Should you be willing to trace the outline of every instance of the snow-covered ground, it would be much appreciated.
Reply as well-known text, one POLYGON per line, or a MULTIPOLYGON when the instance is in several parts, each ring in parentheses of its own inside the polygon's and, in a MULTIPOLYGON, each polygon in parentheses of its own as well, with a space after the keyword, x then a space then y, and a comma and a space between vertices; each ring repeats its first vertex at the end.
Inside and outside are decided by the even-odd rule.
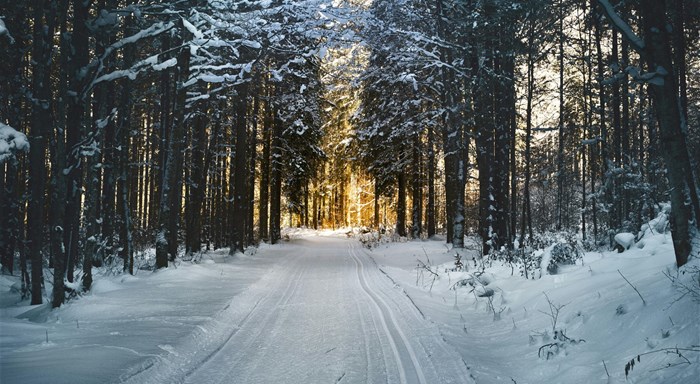
POLYGON ((27 301, 17 302, 19 295, 11 291, 11 285, 17 282, 16 277, 0 276, 0 383, 103 383, 116 382, 132 369, 176 352, 175 347, 198 331, 202 332, 222 326, 216 323, 217 316, 235 295, 239 294, 260 278, 284 256, 276 250, 263 249, 266 257, 238 255, 230 258, 224 250, 206 254, 200 264, 182 263, 177 266, 155 272, 140 270, 134 275, 96 276, 92 292, 71 301, 53 312, 47 305, 29 306, 27 301))
MULTIPOLYGON (((454 267, 454 256, 441 241, 412 242, 384 244, 374 249, 373 255, 380 267, 402 287, 426 316, 438 324, 445 339, 460 352, 478 383, 700 383, 700 305, 689 295, 683 295, 664 274, 677 275, 670 234, 650 234, 625 252, 590 252, 576 265, 560 267, 557 275, 545 275, 535 280, 526 280, 509 266, 496 262, 484 269, 476 267, 473 261, 465 262, 470 271, 462 272, 445 271, 454 267), (540 349, 544 345, 555 343, 550 306, 546 297, 559 310, 556 328, 574 341, 540 349), (633 358, 636 362, 625 379, 625 367, 633 358), (431 266, 437 277, 419 265, 418 260, 431 266), (492 290, 491 305, 488 297, 478 297, 487 290, 492 290), (638 289, 646 305, 624 277, 638 289), (459 280, 475 284, 455 285, 459 280)), ((697 271, 700 261, 696 258, 683 268, 682 281, 700 291, 697 271)))
MULTIPOLYGON (((330 232, 286 231, 287 242, 274 246, 264 245, 253 254, 227 257, 225 250, 206 254, 200 263, 184 263, 155 273, 141 270, 134 276, 97 276, 93 291, 55 310, 20 302, 11 287, 16 278, 0 276, 0 383, 154 383, 177 382, 200 383, 364 383, 368 382, 413 383, 625 383, 625 365, 635 359, 626 381, 632 383, 699 383, 700 371, 700 307, 691 294, 684 296, 663 273, 676 274, 670 235, 650 234, 624 252, 588 252, 578 264, 561 267, 557 273, 529 281, 498 261, 483 269, 466 260, 468 271, 448 271, 454 267, 453 253, 440 240, 385 243, 370 251, 346 235, 347 230, 330 232), (558 313, 556 327, 547 298, 558 313), (577 342, 565 341, 554 330, 577 342)), ((697 257, 686 267, 681 279, 696 289, 700 284, 691 272, 700 267, 697 257)))

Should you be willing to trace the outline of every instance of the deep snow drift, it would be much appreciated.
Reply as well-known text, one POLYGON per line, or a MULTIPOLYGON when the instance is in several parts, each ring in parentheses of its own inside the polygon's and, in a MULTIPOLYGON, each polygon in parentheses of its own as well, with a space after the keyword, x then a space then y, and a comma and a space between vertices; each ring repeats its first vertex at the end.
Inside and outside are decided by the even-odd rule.
POLYGON ((200 263, 178 263, 177 267, 155 272, 139 270, 136 276, 112 275, 101 269, 92 291, 54 311, 45 306, 29 306, 11 289, 16 277, 0 276, 0 383, 49 383, 156 382, 164 378, 194 382, 201 378, 230 381, 240 373, 250 382, 264 382, 275 375, 280 383, 303 377, 307 382, 328 382, 328 378, 346 383, 379 381, 400 382, 456 382, 473 380, 478 383, 697 383, 700 376, 700 307, 694 295, 684 293, 666 274, 691 288, 699 289, 697 257, 679 272, 675 269, 670 234, 651 233, 624 252, 589 252, 575 265, 561 266, 555 275, 545 274, 535 280, 523 278, 506 263, 467 260, 475 254, 464 254, 466 270, 454 271, 454 253, 440 240, 385 243, 368 252, 342 231, 320 233, 303 230, 287 231, 289 241, 277 246, 263 245, 256 253, 228 257, 225 250, 205 254, 200 263), (458 365, 447 362, 457 356, 468 366, 468 378, 458 365), (306 339, 309 348, 292 350, 292 340, 306 339), (259 366, 260 361, 278 361, 278 366, 259 366), (304 369, 288 366, 301 360, 304 369), (351 338, 355 330, 364 337, 351 338), (229 352, 236 364, 226 359, 229 352), (278 298, 275 292, 288 292, 278 298), (236 341, 227 348, 228 339, 236 341))

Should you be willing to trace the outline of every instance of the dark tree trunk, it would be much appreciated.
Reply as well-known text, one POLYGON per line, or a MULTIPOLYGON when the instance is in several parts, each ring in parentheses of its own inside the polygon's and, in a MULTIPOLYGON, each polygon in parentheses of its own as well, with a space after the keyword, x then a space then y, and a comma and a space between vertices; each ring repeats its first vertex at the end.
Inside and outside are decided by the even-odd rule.
MULTIPOLYGON (((136 204, 130 206, 129 191, 131 187, 135 188, 139 187, 137 183, 133 183, 129 176, 129 156, 131 152, 130 137, 132 107, 133 103, 131 80, 125 79, 122 84, 119 105, 119 111, 116 127, 115 138, 117 143, 115 164, 116 186, 116 202, 117 220, 119 239, 120 256, 123 262, 123 270, 134 275, 134 257, 132 229, 132 219, 131 210, 136 204)), ((123 61, 125 67, 130 67, 135 59, 136 50, 133 45, 128 45, 124 51, 123 61)), ((133 16, 128 16, 125 23, 125 33, 130 35, 133 31, 133 16)), ((138 189, 131 193, 137 198, 138 189)), ((145 186, 141 186, 142 190, 146 190, 145 186)))
POLYGON ((397 177, 397 187, 398 191, 397 195, 397 207, 396 212, 397 216, 396 221, 396 232, 399 236, 403 237, 407 237, 406 226, 406 176, 404 171, 400 171, 397 177))
MULTIPOLYGON (((495 83, 494 105, 496 109, 495 120, 493 155, 493 181, 491 195, 493 195, 496 210, 492 212, 493 216, 492 230, 493 246, 498 248, 512 244, 509 231, 509 218, 510 214, 509 199, 509 175, 510 166, 509 162, 511 149, 510 144, 511 125, 515 110, 514 70, 515 66, 514 57, 504 55, 496 60, 496 70, 501 74, 500 79, 495 83)), ((509 49, 501 41, 502 50, 509 49)))
MULTIPOLYGON (((256 95, 254 98, 252 116, 252 130, 250 135, 249 164, 249 174, 247 183, 248 187, 248 209, 247 226, 246 245, 254 245, 256 241, 255 236, 255 209, 255 178, 256 174, 258 125, 260 105, 260 98, 256 95)), ((307 205, 308 207, 308 187, 307 190, 307 205)), ((259 87, 255 90, 259 92, 259 87)))
MULTIPOLYGON (((156 268, 168 267, 168 260, 173 261, 177 255, 177 235, 181 204, 181 190, 183 161, 182 148, 182 139, 184 135, 186 90, 183 84, 189 79, 189 72, 190 50, 188 45, 181 48, 178 55, 176 101, 172 130, 169 135, 167 153, 163 178, 159 215, 159 223, 156 238, 156 268)), ((182 26, 183 33, 187 29, 182 26)))
MULTIPOLYGON (((200 115, 193 118, 192 133, 194 139, 191 145, 192 160, 191 165, 190 190, 190 197, 188 200, 188 214, 186 220, 186 254, 192 255, 201 251, 202 207, 206 190, 207 177, 211 161, 211 150, 208 145, 219 132, 213 131, 211 138, 207 133, 207 128, 208 119, 205 115, 200 115)), ((215 124, 215 128, 218 128, 219 124, 215 124)))
MULTIPOLYGON (((524 179, 521 224, 519 240, 521 248, 526 244, 525 235, 527 228, 529 237, 528 241, 532 241, 533 235, 532 227, 531 208, 530 186, 531 176, 531 153, 532 131, 532 106, 534 94, 534 60, 531 48, 527 54, 527 77, 526 86, 527 90, 526 105, 526 122, 524 162, 524 179)), ((532 28, 529 32, 529 46, 531 46, 534 39, 532 28)))
POLYGON ((58 77, 58 94, 56 111, 56 127, 53 131, 52 145, 51 178, 51 202, 49 218, 51 249, 54 269, 53 276, 53 287, 52 308, 58 308, 65 300, 65 292, 64 281, 66 273, 66 255, 64 245, 63 222, 65 215, 67 191, 66 178, 62 172, 66 167, 66 119, 67 81, 66 76, 69 42, 67 35, 67 16, 68 2, 62 2, 58 15, 60 22, 60 65, 58 77))
POLYGON ((559 82, 558 86, 559 108, 558 135, 557 170, 557 186, 556 225, 558 230, 562 230, 563 221, 564 199, 563 197, 565 164, 564 149, 564 130, 565 126, 564 113, 564 12, 562 0, 559 0, 558 44, 559 82))
POLYGON ((473 58, 474 73, 479 73, 473 92, 474 96, 474 118, 476 130, 476 159, 479 170, 479 234, 482 240, 482 248, 484 256, 493 250, 500 241, 493 225, 497 223, 497 213, 496 187, 498 178, 496 174, 499 170, 494 160, 494 142, 497 128, 495 118, 494 103, 496 88, 490 74, 496 68, 491 47, 479 47, 484 52, 478 52, 483 60, 473 58))
MULTIPOLYGON (((464 248, 464 192, 466 176, 466 165, 463 157, 464 153, 463 130, 458 118, 452 108, 456 103, 454 73, 444 65, 441 69, 441 77, 443 86, 441 98, 442 103, 446 106, 442 121, 443 125, 442 131, 445 168, 445 182, 447 229, 447 242, 452 244, 454 248, 464 248)), ((442 39, 447 39, 448 31, 444 24, 445 16, 443 0, 436 0, 436 11, 438 36, 442 39)), ((451 51, 443 47, 440 51, 441 62, 452 63, 451 51)))
POLYGON ((66 142, 67 158, 66 186, 68 191, 65 212, 64 237, 64 244, 67 262, 67 281, 74 282, 74 268, 79 255, 80 217, 81 212, 82 168, 80 156, 80 146, 84 130, 86 106, 84 91, 84 77, 82 73, 84 67, 88 64, 89 52, 89 33, 87 25, 90 4, 80 0, 73 0, 73 30, 71 36, 71 55, 68 59, 69 95, 67 110, 66 142))
MULTIPOLYGON (((123 269, 133 275, 134 271, 132 230, 131 232, 132 221, 128 195, 131 185, 129 175, 129 161, 130 145, 129 134, 131 123, 131 105, 132 101, 131 90, 131 86, 127 79, 123 84, 120 105, 120 117, 117 126, 116 139, 119 144, 119 148, 117 152, 116 167, 115 172, 117 176, 116 207, 118 219, 117 221, 118 225, 120 256, 123 261, 123 269)), ((125 62, 130 64, 133 53, 132 49, 127 49, 125 55, 125 62)))
MULTIPOLYGON (((260 173, 259 196, 259 236, 262 242, 269 240, 268 230, 269 228, 269 205, 270 177, 270 156, 271 138, 273 119, 273 111, 269 100, 265 105, 265 112, 263 122, 262 147, 262 156, 260 160, 260 173)), ((272 94, 268 94, 268 101, 271 95, 272 94)))
MULTIPOLYGON (((649 90, 652 96, 659 125, 659 138, 662 155, 666 164, 668 182, 670 187, 671 209, 670 221, 677 266, 682 266, 687 262, 691 249, 690 221, 700 208, 695 205, 692 198, 693 194, 697 194, 696 187, 692 181, 693 169, 690 162, 684 129, 684 121, 679 98, 679 88, 675 71, 671 46, 672 37, 666 26, 667 9, 664 1, 643 0, 639 3, 643 27, 644 47, 633 41, 629 41, 640 53, 649 71, 653 71, 658 79, 650 81, 649 90)), ((696 216, 696 224, 700 226, 696 216)))
MULTIPOLYGON (((611 106, 613 118, 612 127, 613 131, 612 133, 613 161, 616 168, 620 167, 622 163, 621 142, 622 126, 620 82, 615 82, 612 87, 612 93, 611 106)), ((611 213, 609 219, 609 225, 611 229, 619 229, 622 223, 621 216, 621 187, 619 178, 616 177, 612 180, 608 180, 612 189, 610 204, 611 204, 611 213)), ((619 40, 617 32, 613 31, 612 40, 613 38, 611 64, 614 69, 614 75, 618 74, 620 66, 619 55, 619 40)))
POLYGON ((700 227, 699 215, 700 207, 697 206, 697 193, 687 147, 683 115, 680 109, 679 90, 672 58, 671 39, 667 30, 665 18, 660 15, 666 15, 666 7, 664 2, 652 0, 641 0, 641 12, 643 23, 645 47, 643 54, 648 70, 657 72, 663 81, 653 81, 648 85, 653 98, 658 121, 662 155, 666 164, 671 200, 671 227, 677 266, 682 266, 687 262, 691 249, 689 221, 695 216, 696 223, 700 227), (665 69, 666 73, 659 73, 659 68, 665 69))
POLYGON ((428 197, 426 213, 427 233, 428 238, 433 237, 436 233, 436 222, 435 207, 436 205, 435 198, 435 140, 433 128, 431 124, 428 128, 428 143, 427 166, 428 197))
POLYGON ((379 215, 380 215, 379 203, 380 193, 379 182, 377 178, 375 176, 374 183, 374 195, 373 193, 374 199, 374 207, 373 224, 374 226, 378 231, 379 227, 380 219, 379 215))
POLYGON ((422 161, 422 154, 423 150, 422 145, 421 135, 418 133, 414 139, 413 147, 412 182, 412 216, 411 237, 415 239, 421 236, 423 229, 422 215, 423 207, 423 184, 422 161))
MULTIPOLYGON (((605 74, 603 53, 602 46, 602 32, 603 26, 600 18, 600 14, 596 13, 594 21, 596 53, 598 90, 599 102, 598 106, 599 122, 598 140, 600 145, 598 158, 601 168, 599 174, 601 185, 603 189, 603 203, 609 205, 612 199, 611 190, 608 186, 609 164, 608 165, 609 158, 608 149, 609 145, 607 135, 606 104, 605 74)), ((598 242, 597 231, 597 202, 594 202, 594 234, 598 242)), ((594 188, 591 192, 597 192, 594 188)))
POLYGON ((235 115, 235 151, 233 175, 233 215, 231 218, 233 226, 232 231, 233 240, 231 244, 230 253, 243 252, 245 249, 246 226, 247 212, 250 204, 247 183, 249 177, 248 164, 248 150, 249 146, 246 120, 247 110, 247 84, 243 84, 238 87, 235 115))
POLYGON ((271 160, 270 195, 269 230, 270 244, 277 244, 281 238, 281 199, 282 171, 283 167, 282 160, 283 153, 282 144, 282 124, 277 118, 273 118, 273 127, 271 147, 271 160))
POLYGON ((33 97, 32 110, 32 124, 29 139, 30 144, 29 165, 29 180, 30 192, 28 204, 28 218, 27 225, 28 231, 29 251, 31 263, 31 305, 42 304, 44 231, 45 225, 44 214, 46 174, 46 150, 47 140, 52 128, 51 112, 52 94, 50 87, 51 83, 51 42, 55 20, 55 7, 53 13, 49 9, 49 2, 42 0, 33 1, 34 22, 32 55, 33 67, 32 93, 33 97))

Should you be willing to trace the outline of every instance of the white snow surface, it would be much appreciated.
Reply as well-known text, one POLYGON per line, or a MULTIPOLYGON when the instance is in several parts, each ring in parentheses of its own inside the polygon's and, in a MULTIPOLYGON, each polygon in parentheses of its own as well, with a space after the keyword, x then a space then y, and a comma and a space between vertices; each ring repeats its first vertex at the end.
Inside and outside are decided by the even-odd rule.
MULTIPOLYGON (((46 305, 30 306, 11 287, 17 285, 17 277, 0 275, 0 382, 5 383, 503 383, 697 383, 700 376, 700 352, 682 352, 690 364, 664 352, 643 355, 625 381, 624 365, 637 355, 665 348, 700 346, 700 306, 688 295, 683 297, 662 272, 676 275, 670 234, 649 234, 628 252, 589 252, 580 264, 560 267, 558 275, 544 275, 538 280, 527 280, 495 261, 476 272, 473 254, 464 255, 468 271, 451 271, 454 253, 440 240, 388 243, 369 251, 342 231, 288 230, 281 245, 262 245, 255 253, 227 256, 228 249, 207 253, 199 263, 182 263, 157 272, 139 270, 136 276, 107 274, 100 269, 92 291, 52 311, 46 305), (557 325, 569 338, 585 340, 547 359, 538 357, 538 348, 553 341, 548 306, 544 293, 561 308, 557 325), (474 294, 490 291, 493 308, 502 311, 498 320, 489 308, 489 299, 474 294), (621 271, 647 300, 647 306, 617 271, 621 271), (416 268, 419 259, 439 276, 416 268), (456 281, 479 281, 476 291, 456 281)), ((697 257, 684 270, 700 267, 697 257)))
POLYGON ((650 383, 698 384, 700 380, 700 297, 683 296, 664 274, 678 275, 700 293, 700 275, 690 273, 700 268, 700 260, 696 257, 679 271, 676 267, 670 233, 648 235, 627 252, 590 252, 576 265, 560 266, 558 274, 550 275, 543 273, 541 278, 527 281, 516 272, 511 276, 511 266, 494 261, 481 268, 481 262, 462 258, 469 271, 448 271, 454 267, 454 251, 448 251, 443 241, 433 241, 383 244, 374 249, 374 258, 382 270, 392 277, 430 320, 437 324, 444 338, 462 355, 477 383, 650 383), (554 341, 549 307, 545 293, 555 305, 562 305, 557 325, 569 338, 586 341, 569 345, 549 359, 538 357, 538 348, 554 341), (670 351, 652 352, 675 347, 682 348, 692 347, 696 352, 681 352, 690 364, 670 351), (417 260, 430 264, 440 277, 434 279, 429 272, 416 268, 417 260), (496 311, 503 310, 498 318, 490 308, 488 298, 476 296, 488 289, 493 291, 492 304, 496 311), (640 359, 625 379, 625 365, 641 353, 640 359), (619 274, 618 269, 638 289, 646 301, 645 305, 634 290, 619 274), (461 286, 455 282, 476 279, 483 284, 461 286), (605 373, 604 361, 610 376, 605 373))
POLYGON ((623 232, 624 233, 619 233, 614 236, 614 241, 625 249, 629 249, 634 243, 635 237, 635 235, 631 233, 623 232))

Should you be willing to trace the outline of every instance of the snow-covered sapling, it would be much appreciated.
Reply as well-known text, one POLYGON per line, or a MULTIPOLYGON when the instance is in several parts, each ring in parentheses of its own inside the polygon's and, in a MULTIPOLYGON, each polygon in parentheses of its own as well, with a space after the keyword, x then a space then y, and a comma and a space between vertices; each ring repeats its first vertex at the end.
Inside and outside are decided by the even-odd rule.
POLYGON ((573 339, 568 337, 563 330, 557 329, 557 323, 561 309, 568 304, 557 304, 553 303, 546 293, 543 292, 547 300, 549 307, 549 312, 541 311, 540 312, 548 316, 552 325, 553 337, 553 342, 542 345, 538 350, 538 357, 544 357, 548 360, 555 355, 559 354, 563 350, 565 350, 568 345, 575 345, 586 341, 583 339, 573 339))
MULTIPOLYGON (((417 270, 416 285, 418 285, 419 280, 424 280, 424 272, 426 271, 432 275, 432 280, 430 284, 430 291, 432 291, 432 288, 435 282, 439 277, 439 275, 436 271, 431 268, 429 257, 427 260, 427 264, 421 260, 417 259, 418 263, 416 269, 417 270)), ((427 258, 427 252, 426 255, 427 258)))
POLYGON ((550 317, 550 321, 552 325, 552 329, 553 333, 556 332, 556 328, 560 310, 568 304, 564 304, 558 305, 553 303, 546 293, 547 292, 543 292, 548 304, 549 308, 549 313, 544 311, 539 311, 549 317, 550 317))
POLYGON ((506 310, 506 306, 500 306, 497 310, 495 307, 493 301, 494 295, 492 294, 487 296, 488 304, 488 310, 490 310, 493 314, 493 319, 494 321, 502 319, 501 318, 501 313, 506 310))
POLYGON ((638 289, 623 275, 619 269, 618 268, 618 272, 623 278, 637 293, 642 301, 644 306, 648 305, 647 304, 645 300, 642 296, 638 289))

